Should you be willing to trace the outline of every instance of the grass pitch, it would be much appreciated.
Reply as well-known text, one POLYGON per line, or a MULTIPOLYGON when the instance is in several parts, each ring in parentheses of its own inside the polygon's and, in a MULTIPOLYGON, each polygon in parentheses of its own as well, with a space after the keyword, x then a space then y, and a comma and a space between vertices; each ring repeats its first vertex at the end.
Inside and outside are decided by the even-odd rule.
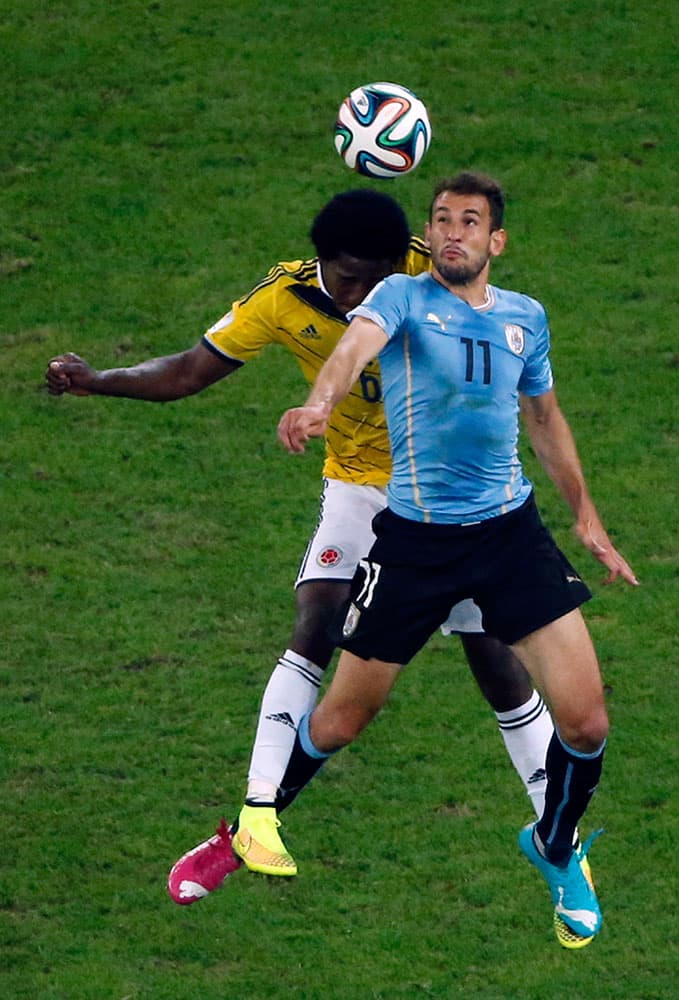
POLYGON ((672 4, 483 2, 371 7, 356 3, 236 4, 46 2, 0 5, 2 143, 0 147, 0 341, 3 353, 0 460, 3 526, 0 727, 3 810, 0 894, 1 994, 13 1000, 259 1000, 293 994, 306 1000, 381 1000, 417 996, 492 1000, 668 1000, 676 996, 676 616, 676 339, 673 329, 676 125, 672 4), (576 955, 560 951, 552 935, 547 891, 519 854, 514 836, 531 811, 454 641, 436 637, 405 673, 387 709, 357 744, 338 756, 285 817, 286 838, 302 872, 290 885, 238 872, 221 892, 186 910, 173 906, 164 889, 174 859, 240 806, 261 690, 293 623, 292 580, 316 512, 321 451, 293 461, 275 443, 276 419, 306 392, 290 359, 273 351, 199 397, 164 406, 105 399, 47 399, 41 377, 50 355, 72 348, 101 368, 187 347, 277 260, 311 253, 308 224, 335 191, 369 183, 349 173, 332 149, 332 126, 339 101, 357 84, 381 78, 409 85, 428 103, 435 133, 432 148, 414 175, 387 183, 419 229, 436 179, 466 166, 494 172, 507 187, 509 244, 493 279, 544 300, 551 318, 557 386, 605 522, 642 580, 640 589, 601 588, 599 567, 571 540, 568 512, 527 456, 546 520, 596 592, 587 610, 607 685, 612 731, 604 779, 587 821, 607 828, 592 857, 606 921, 594 946, 576 955))

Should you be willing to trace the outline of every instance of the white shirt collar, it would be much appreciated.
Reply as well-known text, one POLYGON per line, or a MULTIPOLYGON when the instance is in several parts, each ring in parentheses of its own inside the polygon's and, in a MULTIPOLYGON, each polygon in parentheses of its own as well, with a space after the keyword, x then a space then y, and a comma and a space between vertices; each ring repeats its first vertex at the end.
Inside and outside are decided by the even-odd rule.
POLYGON ((327 289, 324 282, 322 273, 321 262, 319 258, 317 261, 317 279, 320 287, 323 292, 331 298, 330 294, 327 289))

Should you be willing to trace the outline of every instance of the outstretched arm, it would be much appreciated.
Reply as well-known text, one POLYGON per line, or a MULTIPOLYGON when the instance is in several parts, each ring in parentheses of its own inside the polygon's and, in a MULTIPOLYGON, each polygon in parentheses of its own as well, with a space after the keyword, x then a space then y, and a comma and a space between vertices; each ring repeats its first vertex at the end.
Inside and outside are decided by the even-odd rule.
POLYGON ((536 397, 522 396, 521 407, 526 429, 533 448, 540 462, 573 512, 575 519, 574 531, 582 543, 609 571, 605 582, 610 583, 620 576, 630 584, 637 585, 638 581, 632 569, 614 547, 605 530, 587 488, 572 432, 558 404, 555 393, 551 391, 536 397))
POLYGON ((208 349, 201 341, 182 353, 147 360, 131 367, 97 371, 75 353, 66 353, 51 360, 45 373, 49 394, 98 395, 117 396, 157 402, 173 401, 198 392, 229 374, 239 364, 221 358, 208 349))
POLYGON ((283 415, 278 426, 279 439, 287 450, 294 453, 302 453, 309 438, 322 436, 326 431, 331 412, 338 403, 347 396, 366 364, 375 357, 386 343, 388 338, 380 326, 364 317, 356 317, 352 321, 333 352, 320 370, 305 405, 288 410, 283 415))

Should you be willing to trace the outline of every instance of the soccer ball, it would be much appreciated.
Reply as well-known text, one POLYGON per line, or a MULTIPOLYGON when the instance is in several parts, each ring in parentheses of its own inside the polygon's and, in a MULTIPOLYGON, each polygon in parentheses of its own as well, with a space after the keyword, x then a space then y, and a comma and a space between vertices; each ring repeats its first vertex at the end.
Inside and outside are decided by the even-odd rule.
POLYGON ((410 90, 398 84, 379 82, 359 87, 353 90, 340 106, 334 132, 335 147, 347 166, 366 176, 380 178, 390 178, 409 173, 420 163, 431 142, 432 132, 427 110, 423 102, 410 90))

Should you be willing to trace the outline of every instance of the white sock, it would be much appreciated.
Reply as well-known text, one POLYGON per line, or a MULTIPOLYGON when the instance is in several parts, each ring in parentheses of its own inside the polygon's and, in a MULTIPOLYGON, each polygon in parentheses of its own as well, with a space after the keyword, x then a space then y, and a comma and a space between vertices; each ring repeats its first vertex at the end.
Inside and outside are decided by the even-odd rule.
POLYGON ((503 740, 511 761, 523 782, 536 814, 539 819, 543 813, 546 784, 545 762, 547 749, 553 733, 553 725, 551 716, 539 692, 534 691, 530 699, 524 704, 510 711, 495 713, 503 740))
POLYGON ((247 798, 256 801, 273 801, 289 761, 300 719, 312 710, 316 702, 323 672, 322 668, 288 648, 278 661, 271 675, 263 696, 248 777, 247 798))

